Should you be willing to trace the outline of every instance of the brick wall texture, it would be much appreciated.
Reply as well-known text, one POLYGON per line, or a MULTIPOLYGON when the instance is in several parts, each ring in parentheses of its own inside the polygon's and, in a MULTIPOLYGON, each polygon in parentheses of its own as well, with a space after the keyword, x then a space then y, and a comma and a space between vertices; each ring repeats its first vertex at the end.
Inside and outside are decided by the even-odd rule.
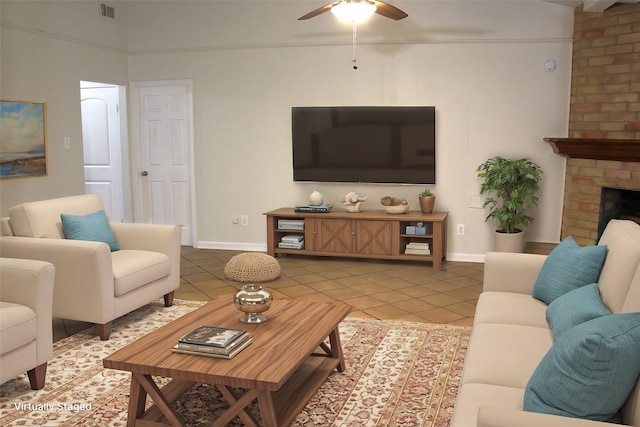
POLYGON ((640 3, 614 5, 601 13, 583 12, 582 7, 576 8, 574 16, 573 53, 569 137, 580 138, 613 139, 640 139, 640 3))
MULTIPOLYGON (((601 12, 584 12, 581 5, 576 8, 574 18, 574 32, 569 131, 568 137, 591 139, 640 139, 640 4, 617 4, 601 12)), ((568 159, 567 166, 561 239, 571 234, 581 245, 595 244, 597 238, 600 200, 602 187, 640 190, 640 163, 632 162, 576 159, 568 159)))

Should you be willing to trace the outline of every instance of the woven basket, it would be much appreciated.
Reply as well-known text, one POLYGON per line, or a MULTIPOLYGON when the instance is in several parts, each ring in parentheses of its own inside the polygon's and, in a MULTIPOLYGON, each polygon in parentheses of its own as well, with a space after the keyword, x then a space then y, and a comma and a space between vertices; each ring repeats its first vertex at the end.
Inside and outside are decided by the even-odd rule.
POLYGON ((231 280, 247 283, 257 283, 271 281, 279 277, 281 270, 279 263, 274 257, 263 253, 242 253, 232 257, 226 265, 224 271, 226 277, 231 280))

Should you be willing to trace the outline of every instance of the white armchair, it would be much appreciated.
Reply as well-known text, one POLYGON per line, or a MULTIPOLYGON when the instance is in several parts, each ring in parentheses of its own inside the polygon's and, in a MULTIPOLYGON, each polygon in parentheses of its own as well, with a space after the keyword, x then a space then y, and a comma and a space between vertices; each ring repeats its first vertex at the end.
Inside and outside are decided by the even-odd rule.
POLYGON ((5 257, 43 260, 52 263, 56 270, 53 304, 53 317, 95 323, 101 339, 108 340, 113 320, 162 296, 166 306, 172 305, 174 292, 179 286, 181 227, 172 225, 125 223, 109 223, 120 250, 111 252, 109 245, 102 242, 66 239, 63 232, 60 214, 68 214, 82 216, 104 209, 100 196, 88 194, 26 203, 10 208, 8 219, 3 219, 2 230, 5 235, 0 238, 0 256, 5 257))
POLYGON ((0 383, 4 383, 22 373, 27 372, 31 388, 36 390, 44 387, 47 363, 52 357, 52 305, 55 269, 53 265, 42 261, 0 258, 0 383))

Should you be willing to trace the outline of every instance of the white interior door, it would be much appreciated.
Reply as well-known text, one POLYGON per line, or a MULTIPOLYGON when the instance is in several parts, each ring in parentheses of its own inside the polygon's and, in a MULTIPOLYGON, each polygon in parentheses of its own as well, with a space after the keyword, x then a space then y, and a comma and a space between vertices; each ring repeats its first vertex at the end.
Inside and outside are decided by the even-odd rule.
POLYGON ((194 245, 192 212, 193 154, 192 129, 192 96, 191 81, 167 81, 165 82, 138 82, 132 84, 132 144, 137 157, 138 171, 134 183, 134 204, 137 219, 142 222, 179 225, 183 226, 182 237, 182 245, 194 245))
POLYGON ((118 112, 119 92, 118 86, 82 82, 81 91, 81 106, 84 160, 85 190, 86 194, 97 194, 101 196, 106 211, 112 221, 119 222, 124 221, 124 200, 119 111, 118 112))

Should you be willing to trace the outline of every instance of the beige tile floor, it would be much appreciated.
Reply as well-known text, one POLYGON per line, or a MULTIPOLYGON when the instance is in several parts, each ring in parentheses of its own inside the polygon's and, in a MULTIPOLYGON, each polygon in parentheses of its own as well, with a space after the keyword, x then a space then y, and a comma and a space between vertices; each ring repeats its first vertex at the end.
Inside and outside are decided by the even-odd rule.
MULTIPOLYGON (((274 298, 319 301, 343 301, 353 306, 352 315, 381 319, 471 325, 477 300, 482 288, 483 271, 484 263, 445 262, 442 271, 434 272, 430 263, 398 261, 368 260, 326 257, 285 256, 277 258, 283 272, 277 280, 263 284, 273 292, 274 298)), ((224 268, 229 259, 239 251, 196 249, 183 246, 181 264, 181 284, 175 295, 179 299, 207 301, 217 297, 230 299, 243 284, 227 280, 224 274, 224 268)), ((66 320, 54 319, 54 341, 87 328, 91 324, 66 320)), ((527 252, 548 253, 554 245, 527 246, 527 252)))
MULTIPOLYGON (((352 315, 385 319, 470 325, 475 311, 475 305, 482 288, 483 264, 447 262, 441 272, 434 272, 430 263, 352 259, 346 258, 294 256, 278 256, 282 272, 278 279, 262 284, 273 292, 274 298, 316 301, 344 301, 353 307, 352 315)), ((193 300, 209 300, 215 297, 231 298, 242 284, 225 279, 224 268, 229 259, 239 252, 216 250, 202 250, 186 248, 182 251, 181 286, 176 293, 177 298, 193 300)))
MULTIPOLYGON (((343 301, 353 306, 352 315, 373 318, 467 325, 472 323, 476 302, 482 287, 483 264, 446 262, 440 272, 434 272, 430 263, 351 259, 345 258, 295 256, 277 257, 282 270, 280 278, 262 285, 272 291, 274 298, 319 301, 343 301)), ((231 299, 243 284, 226 279, 224 272, 225 265, 237 251, 198 249, 183 246, 181 264, 181 284, 174 297, 181 299, 207 301, 218 297, 231 299)), ((67 320, 54 319, 54 340, 58 340, 92 326, 86 323, 67 320)))

